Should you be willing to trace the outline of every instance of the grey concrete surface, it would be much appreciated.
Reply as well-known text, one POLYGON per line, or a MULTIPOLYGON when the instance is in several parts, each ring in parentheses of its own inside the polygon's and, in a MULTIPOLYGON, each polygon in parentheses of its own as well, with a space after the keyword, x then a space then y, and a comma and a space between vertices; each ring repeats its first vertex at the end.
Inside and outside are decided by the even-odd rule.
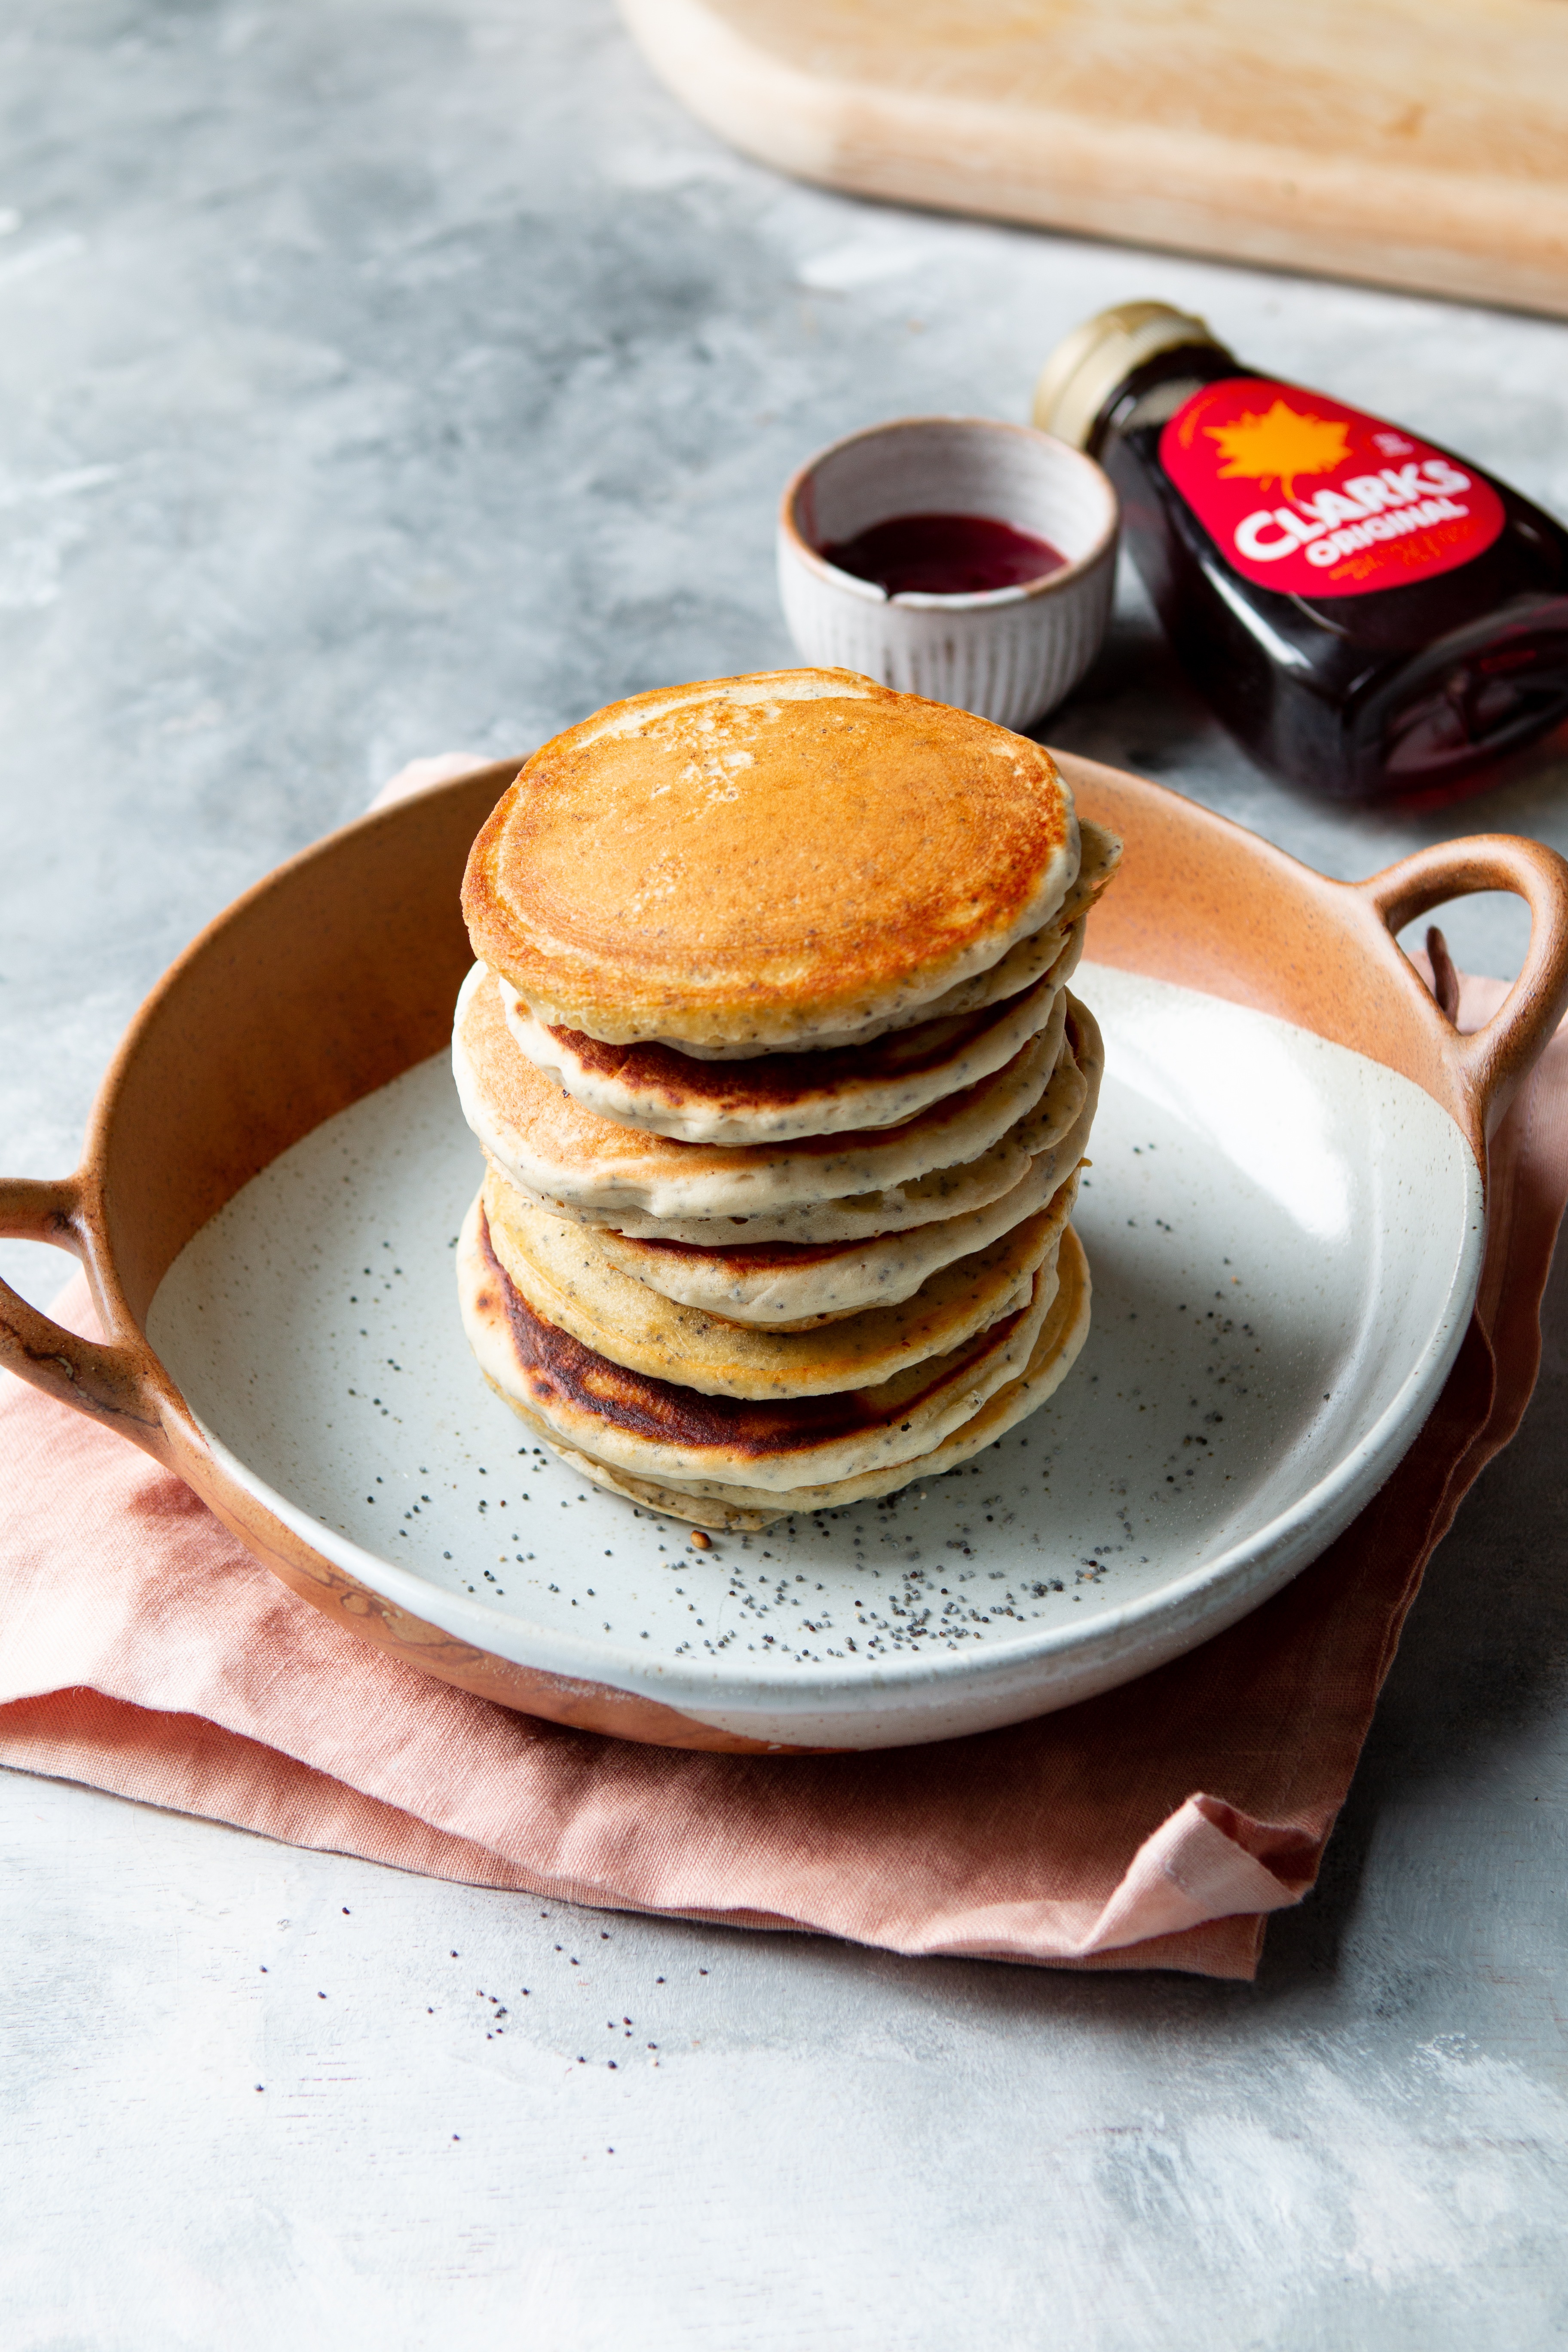
MULTIPOLYGON (((1568 2338, 1568 2084, 1563 2021, 1568 1279, 1549 1299, 1545 1374, 1522 1438, 1484 1477, 1429 1574, 1317 1895, 1275 1925, 1256 1988, 902 1962, 823 1944, 597 1916, 421 1882, 14 1775, 3 1783, 6 2137, 0 2331, 15 2352, 223 2347, 1548 2347, 1568 2338)), ((0 1144, 8 1173, 68 1169, 98 1076, 137 1000, 199 924, 279 857, 348 814, 405 759, 453 746, 508 755, 618 693, 785 658, 770 566, 775 492, 803 454, 858 423, 926 407, 1023 415, 1039 360, 1092 307, 1147 292, 1196 306, 1247 358, 1375 407, 1473 454, 1568 515, 1568 331, 1557 324, 876 207, 783 183, 722 150, 652 84, 603 0, 559 10, 536 0, 13 0, 0 15, 0 1144)), ((1162 776, 1342 875, 1465 828, 1521 829, 1568 848, 1568 760, 1546 757, 1487 800, 1417 820, 1327 813, 1260 777, 1206 719, 1127 581, 1110 647, 1052 738, 1162 776)), ((1450 932, 1472 969, 1512 969, 1524 932, 1511 901, 1458 909, 1450 932)), ((45 1299, 61 1262, 6 1244, 0 1269, 45 1299)))

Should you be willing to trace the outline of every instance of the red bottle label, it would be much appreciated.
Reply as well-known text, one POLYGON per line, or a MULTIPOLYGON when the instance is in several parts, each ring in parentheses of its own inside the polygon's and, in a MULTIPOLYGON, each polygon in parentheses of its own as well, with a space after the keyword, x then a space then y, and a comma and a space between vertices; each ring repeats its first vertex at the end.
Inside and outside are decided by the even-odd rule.
POLYGON ((1503 504, 1490 483, 1416 437, 1331 399, 1274 380, 1238 377, 1208 385, 1183 405, 1163 427, 1159 450, 1163 468, 1237 572, 1259 585, 1317 599, 1369 593, 1409 584, 1465 564, 1490 546, 1504 526, 1503 504))

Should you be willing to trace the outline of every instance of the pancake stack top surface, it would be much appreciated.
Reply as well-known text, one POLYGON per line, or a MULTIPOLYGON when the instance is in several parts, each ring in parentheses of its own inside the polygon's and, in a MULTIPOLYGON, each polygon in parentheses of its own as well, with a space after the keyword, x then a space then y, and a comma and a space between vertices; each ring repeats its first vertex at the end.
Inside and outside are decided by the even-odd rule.
POLYGON ((1088 1332, 1089 1270, 1068 1220, 1101 1071, 1099 1031, 1068 988, 1090 905, 1114 872, 1120 845, 1078 819, 1049 753, 993 724, 844 672, 797 670, 663 690, 615 706, 550 742, 529 761, 475 842, 463 896, 477 961, 457 1007, 453 1061, 462 1105, 489 1164, 459 1244, 459 1292, 468 1335, 489 1381, 542 1438, 602 1486, 700 1526, 742 1527, 882 1493, 949 1468, 1005 1432, 1064 1377, 1088 1332))

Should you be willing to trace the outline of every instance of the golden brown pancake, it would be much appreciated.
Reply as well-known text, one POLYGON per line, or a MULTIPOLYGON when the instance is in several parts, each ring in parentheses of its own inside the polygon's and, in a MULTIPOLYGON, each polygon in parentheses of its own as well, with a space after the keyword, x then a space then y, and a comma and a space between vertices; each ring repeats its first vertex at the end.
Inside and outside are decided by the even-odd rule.
POLYGON ((776 1331, 804 1330, 910 1297, 935 1272, 988 1245, 1046 1204, 1068 1173, 1079 1163, 1090 1124, 1085 1116, 1058 1148, 1037 1155, 1022 1181, 999 1200, 968 1214, 860 1241, 815 1244, 768 1243, 712 1247, 635 1238, 604 1226, 592 1229, 602 1251, 621 1271, 665 1297, 734 1321, 776 1331))
POLYGON ((1026 1302, 1037 1269, 1059 1240, 1076 1190, 1076 1171, 1049 1202, 985 1246, 939 1269, 910 1298, 790 1332, 756 1328, 678 1304, 619 1270, 594 1229, 557 1218, 524 1200, 492 1169, 481 1192, 492 1250, 518 1293, 535 1313, 617 1365, 715 1396, 763 1400, 816 1396, 873 1385, 935 1355, 946 1354, 1026 1302))
POLYGON ((521 1052, 585 1107, 615 1121, 685 1141, 741 1146, 897 1125, 1002 1067, 1048 1023, 1056 1000, 1056 967, 1026 992, 971 1013, 886 1033, 870 1043, 813 1052, 722 1061, 700 1060, 663 1045, 613 1045, 538 1022, 506 982, 498 982, 510 1034, 521 1052))
POLYGON ((1034 1154, 1055 1150, 1069 1129, 1090 1122, 1096 1113, 1104 1067, 1104 1047, 1098 1024, 1085 1004, 1067 991, 1067 1032, 1062 1056, 1038 1104, 1018 1122, 1013 1135, 1034 1154))
POLYGON ((1035 1275, 1031 1302, 957 1347, 868 1388, 769 1402, 713 1396, 616 1364, 536 1313, 511 1283, 493 1249, 481 1202, 477 1198, 465 1220, 457 1252, 460 1305, 466 1331, 486 1377, 509 1403, 548 1431, 552 1440, 654 1483, 710 1479, 773 1493, 863 1474, 928 1453, 1026 1367, 1057 1288, 1057 1276, 1049 1262, 1035 1275))
POLYGON ((1075 1232, 1069 1227, 1063 1235, 1058 1263, 1058 1287, 1026 1369, 930 1452, 910 1462, 779 1496, 742 1486, 661 1485, 634 1476, 561 1444, 531 1415, 522 1413, 569 1465, 606 1490, 689 1524, 723 1529, 759 1531, 790 1511, 817 1511, 847 1506, 941 1475, 991 1444, 1050 1396, 1073 1366, 1089 1332, 1091 1293, 1088 1262, 1075 1232))
POLYGON ((719 1218, 659 1216, 620 1210, 605 1212, 577 1206, 573 1213, 584 1223, 616 1230, 627 1237, 688 1243, 701 1248, 737 1239, 813 1245, 904 1232, 932 1221, 960 1215, 995 1200, 1020 1182, 1032 1162, 1019 1138, 1021 1121, 979 1158, 898 1185, 767 1213, 719 1218))
MULTIPOLYGON (((1090 822, 1079 820, 1080 860, 1079 874, 1049 924, 1022 940, 994 965, 950 989, 935 1001, 855 1028, 852 1032, 822 1034, 813 1042, 812 1054, 865 1045, 899 1029, 963 1017, 1021 993, 1047 974, 1057 986, 1070 980, 1084 950, 1088 915, 1119 868, 1123 848, 1119 839, 1090 822)), ((773 1058, 765 1047, 708 1049, 690 1043, 663 1048, 682 1061, 773 1058)), ((510 1021, 515 1004, 520 1024, 535 1024, 535 1016, 508 982, 503 991, 510 1021)), ((598 1067, 637 1066, 604 1063, 602 1055, 618 1050, 592 1039, 598 1067)), ((586 1033, 560 1029, 545 1032, 552 1037, 586 1038, 586 1033)), ((551 1054, 532 1055, 551 1066, 551 1054)), ((619 1050, 633 1055, 640 1049, 633 1045, 619 1050)))
POLYGON ((1036 1154, 1019 1182, 995 1199, 955 1214, 882 1233, 817 1243, 729 1238, 737 1228, 722 1220, 687 1227, 679 1234, 595 1228, 599 1247, 620 1270, 667 1297, 731 1319, 785 1331, 907 1298, 941 1267, 985 1246, 1044 1204, 1087 1150, 1102 1071, 1103 1049, 1097 1025, 1084 1006, 1069 996, 1066 1048, 1039 1106, 1014 1132, 1027 1135, 1036 1154))
POLYGON ((992 1149, 973 1160, 933 1171, 930 1175, 880 1190, 745 1216, 709 1217, 660 1216, 618 1209, 611 1213, 577 1204, 571 1213, 583 1222, 613 1229, 627 1239, 678 1243, 709 1250, 730 1243, 805 1244, 848 1243, 907 1234, 933 1222, 963 1216, 993 1203, 1021 1182, 1041 1152, 1062 1152, 1060 1173, 1087 1149, 1087 1127, 1068 1159, 1065 1139, 1093 1115, 1104 1060, 1099 1030, 1084 1006, 1068 992, 1065 1047, 1037 1108, 1016 1122, 992 1149))
MULTIPOLYGON (((463 986, 454 1033, 454 1071, 465 1116, 489 1154, 520 1189, 564 1215, 619 1223, 625 1212, 663 1218, 753 1216, 893 1188, 986 1153, 1040 1101, 1060 1054, 1068 992, 1058 992, 1048 1026, 998 1071, 895 1128, 795 1139, 785 1145, 732 1148, 684 1142, 605 1120, 562 1091, 519 1050, 508 1031, 494 975, 479 969, 463 986)), ((1012 1181, 1024 1173, 1020 1157, 1012 1181)))
POLYGON ((1079 874, 1048 926, 1021 940, 994 965, 973 978, 957 984, 932 1003, 895 1021, 857 1033, 857 1039, 833 1037, 819 1042, 828 1044, 849 1043, 879 1034, 882 1025, 898 1026, 904 1021, 954 1016, 996 1002, 1031 985, 1048 970, 1057 983, 1070 980, 1085 944, 1087 916, 1118 871, 1123 851, 1120 839, 1089 822, 1079 820, 1080 860, 1079 874))
POLYGON ((611 707, 549 742, 528 762, 475 841, 462 900, 477 956, 512 983, 541 1021, 616 1044, 657 1039, 701 1051, 796 1051, 924 1005, 991 966, 1054 916, 1079 871, 1080 840, 1070 798, 1048 753, 1032 742, 949 706, 896 693, 847 671, 790 670, 661 690, 611 707))

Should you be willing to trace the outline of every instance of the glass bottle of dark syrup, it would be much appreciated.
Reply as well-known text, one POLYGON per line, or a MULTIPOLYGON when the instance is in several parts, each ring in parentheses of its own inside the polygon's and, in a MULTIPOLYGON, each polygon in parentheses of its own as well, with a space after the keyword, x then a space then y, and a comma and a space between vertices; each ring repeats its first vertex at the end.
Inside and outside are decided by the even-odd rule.
POLYGON ((1237 740, 1266 767, 1313 793, 1342 801, 1441 801, 1491 782, 1500 761, 1568 718, 1568 531, 1506 485, 1416 436, 1328 398, 1247 371, 1199 320, 1150 301, 1119 306, 1086 322, 1051 355, 1036 393, 1035 423, 1096 456, 1118 485, 1129 546, 1184 667, 1237 740))

